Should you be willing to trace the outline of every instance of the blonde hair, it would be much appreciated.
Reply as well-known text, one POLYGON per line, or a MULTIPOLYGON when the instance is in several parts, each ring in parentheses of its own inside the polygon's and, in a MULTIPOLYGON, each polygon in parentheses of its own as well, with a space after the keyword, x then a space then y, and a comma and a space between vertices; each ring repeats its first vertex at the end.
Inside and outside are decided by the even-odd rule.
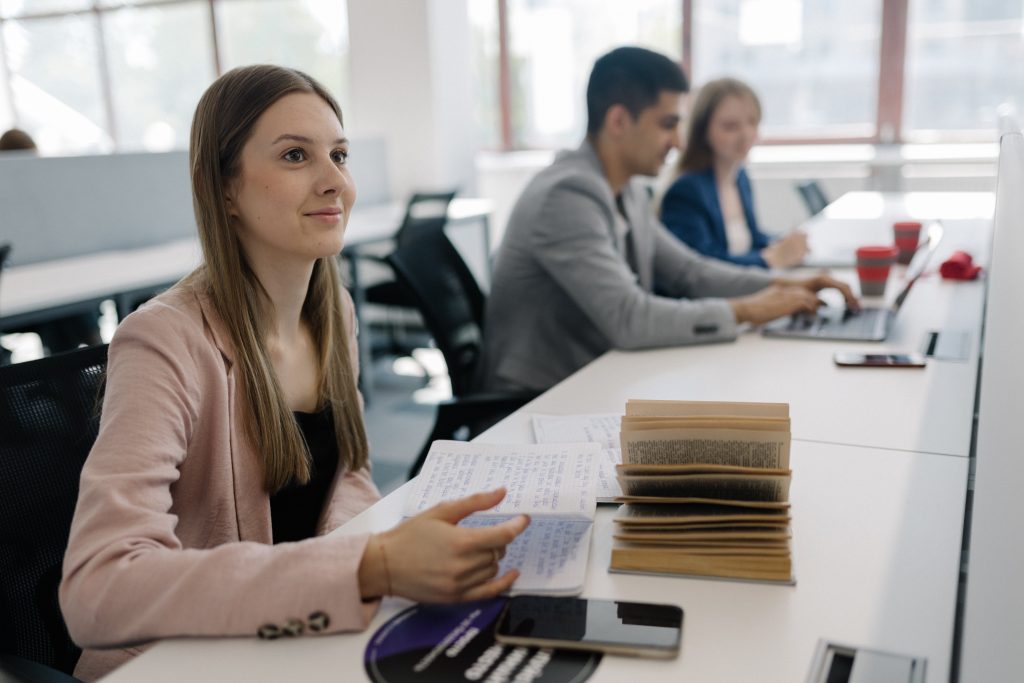
POLYGON ((697 172, 712 167, 714 156, 708 138, 708 130, 715 111, 726 97, 733 96, 749 99, 755 106, 757 116, 759 121, 762 114, 760 100, 750 86, 740 80, 732 78, 722 78, 707 83, 698 91, 690 116, 685 147, 677 163, 676 176, 685 172, 697 172))
MULTIPOLYGON (((309 482, 310 458, 303 436, 286 401, 264 344, 266 291, 249 265, 227 211, 225 184, 239 173, 241 152, 257 120, 274 102, 291 93, 315 93, 329 105, 342 123, 341 107, 319 83, 301 71, 268 65, 257 65, 231 70, 216 80, 201 97, 192 122, 189 155, 194 210, 205 261, 204 265, 188 277, 190 284, 206 289, 225 324, 235 351, 242 394, 247 404, 245 430, 262 459, 265 490, 275 492, 291 481, 309 482)), ((341 466, 351 470, 366 467, 368 448, 351 360, 337 263, 334 257, 322 257, 314 265, 302 313, 311 331, 318 354, 320 374, 318 392, 332 414, 341 466)))

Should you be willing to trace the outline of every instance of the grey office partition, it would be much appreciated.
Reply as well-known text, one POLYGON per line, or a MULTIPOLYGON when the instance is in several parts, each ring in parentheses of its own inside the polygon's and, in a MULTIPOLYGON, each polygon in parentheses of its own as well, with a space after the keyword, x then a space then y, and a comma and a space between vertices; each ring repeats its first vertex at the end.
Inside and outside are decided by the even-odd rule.
MULTIPOLYGON (((0 242, 12 242, 10 265, 14 266, 110 250, 140 248, 196 235, 186 151, 142 153, 71 157, 39 157, 23 154, 0 154, 0 242)), ((352 139, 350 167, 358 189, 358 207, 391 201, 385 143, 382 138, 352 139)))

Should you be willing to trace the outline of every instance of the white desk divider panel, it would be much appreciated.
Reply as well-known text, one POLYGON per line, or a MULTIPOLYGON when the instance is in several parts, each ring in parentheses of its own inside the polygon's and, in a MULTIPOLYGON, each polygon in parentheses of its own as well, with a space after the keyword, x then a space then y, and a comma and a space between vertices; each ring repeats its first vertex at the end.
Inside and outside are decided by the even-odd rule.
POLYGON ((12 242, 10 265, 15 266, 115 249, 140 248, 194 236, 195 232, 186 151, 154 154, 146 153, 67 157, 0 157, 0 206, 4 207, 0 227, 0 241, 12 242))
MULTIPOLYGON (((161 153, 136 153, 72 157, 39 157, 23 154, 0 155, 0 241, 13 244, 9 265, 16 266, 113 250, 143 248, 196 236, 186 150, 161 153)), ((382 138, 352 139, 352 172, 356 182, 361 208, 391 201, 385 143, 382 138)))
POLYGON ((992 258, 988 286, 975 461, 975 480, 969 544, 960 678, 961 682, 1022 680, 1021 637, 1024 632, 1024 445, 1024 408, 1020 399, 1024 388, 1024 306, 1020 297, 1024 289, 1024 271, 1021 266, 1024 255, 1024 138, 1019 132, 1002 135, 998 175, 992 258))

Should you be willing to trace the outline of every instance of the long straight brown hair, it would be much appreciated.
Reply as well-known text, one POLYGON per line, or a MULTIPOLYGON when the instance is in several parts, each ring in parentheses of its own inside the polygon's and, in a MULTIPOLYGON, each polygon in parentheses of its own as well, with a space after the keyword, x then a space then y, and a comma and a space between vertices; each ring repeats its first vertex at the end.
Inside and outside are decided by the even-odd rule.
MULTIPOLYGON (((205 261, 203 266, 188 277, 192 285, 206 289, 224 322, 234 346, 242 393, 247 403, 246 430, 263 462, 265 489, 272 494, 291 481, 309 482, 311 463, 305 441, 284 396, 265 346, 267 296, 264 288, 249 265, 228 214, 225 192, 228 182, 239 174, 241 152, 259 118, 274 102, 291 93, 315 93, 331 107, 343 125, 341 107, 317 81, 300 71, 267 64, 233 69, 216 80, 201 97, 192 122, 189 154, 194 210, 205 261)), ((348 352, 348 337, 336 258, 322 257, 314 265, 302 313, 311 330, 319 357, 319 395, 332 414, 341 466, 351 470, 367 466, 367 441, 355 382, 356 374, 348 352)))
POLYGON ((676 176, 685 172, 696 172, 706 170, 712 166, 714 157, 708 138, 708 131, 712 117, 723 100, 729 96, 748 98, 754 104, 759 120, 762 113, 760 101, 756 94, 750 86, 740 80, 732 78, 721 78, 707 83, 701 87, 697 95, 690 115, 686 143, 676 168, 676 176))

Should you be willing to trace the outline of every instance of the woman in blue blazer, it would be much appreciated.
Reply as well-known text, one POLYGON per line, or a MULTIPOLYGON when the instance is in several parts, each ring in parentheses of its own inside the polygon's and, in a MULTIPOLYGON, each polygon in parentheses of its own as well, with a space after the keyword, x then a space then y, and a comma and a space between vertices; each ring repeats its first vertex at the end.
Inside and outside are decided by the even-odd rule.
POLYGON ((737 79, 725 78, 707 83, 697 96, 690 121, 687 143, 678 166, 679 175, 662 199, 661 218, 666 227, 682 241, 700 253, 737 264, 776 268, 796 266, 807 253, 806 235, 797 231, 774 241, 759 229, 754 211, 751 183, 742 165, 756 140, 761 116, 760 102, 751 88, 737 79))

